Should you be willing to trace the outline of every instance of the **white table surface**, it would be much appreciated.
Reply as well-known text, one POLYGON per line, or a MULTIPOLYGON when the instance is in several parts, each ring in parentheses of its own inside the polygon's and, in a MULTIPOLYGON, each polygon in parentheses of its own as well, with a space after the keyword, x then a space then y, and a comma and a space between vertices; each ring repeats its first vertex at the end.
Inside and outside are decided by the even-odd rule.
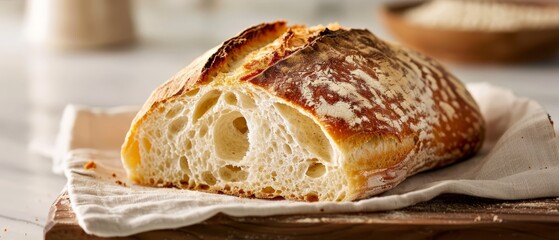
MULTIPOLYGON (((31 47, 26 44, 22 35, 23 5, 20 0, 2 0, 0 4, 0 188, 0 239, 41 239, 49 207, 65 184, 65 177, 51 173, 51 160, 42 156, 37 152, 48 153, 51 149, 62 108, 69 103, 73 103, 105 107, 121 105, 137 105, 142 103, 153 89, 205 50, 252 24, 277 19, 285 19, 291 22, 313 24, 337 21, 346 26, 368 28, 379 36, 392 39, 375 15, 377 2, 356 0, 343 4, 333 1, 258 1, 211 1, 205 4, 200 1, 167 0, 163 1, 134 1, 139 39, 135 45, 115 50, 62 53, 31 47)), ((464 66, 448 64, 449 68, 464 82, 476 82, 485 81, 511 89, 519 95, 537 100, 548 110, 553 119, 559 119, 559 57, 554 60, 526 65, 506 66, 464 66)))

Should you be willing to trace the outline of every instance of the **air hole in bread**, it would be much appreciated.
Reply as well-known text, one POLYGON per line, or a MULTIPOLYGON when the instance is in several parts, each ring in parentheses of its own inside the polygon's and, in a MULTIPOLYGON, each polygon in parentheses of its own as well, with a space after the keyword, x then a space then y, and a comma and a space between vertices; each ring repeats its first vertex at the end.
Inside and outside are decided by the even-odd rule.
POLYGON ((241 93, 237 93, 238 99, 242 108, 255 108, 256 106, 255 102, 253 98, 245 94, 241 93))
POLYGON ((216 104, 221 94, 221 92, 217 90, 212 90, 204 95, 197 104, 194 111, 193 118, 193 122, 195 122, 199 119, 216 104))
POLYGON ((190 171, 189 164, 187 158, 185 156, 181 156, 179 159, 179 165, 181 169, 183 172, 187 172, 190 171))
POLYGON ((248 176, 248 172, 244 171, 241 167, 231 165, 227 165, 225 166, 220 168, 219 173, 220 178, 225 181, 230 182, 237 182, 246 180, 248 176))
POLYGON ((188 186, 189 185, 190 177, 188 174, 183 174, 182 179, 180 182, 181 186, 182 185, 188 186))
POLYGON ((215 125, 214 132, 214 146, 217 156, 222 159, 229 160, 241 160, 246 154, 249 148, 248 129, 244 116, 239 112, 235 111, 220 116, 215 125))
POLYGON ((191 141, 187 139, 185 142, 185 149, 187 150, 191 150, 192 148, 192 143, 191 141))
POLYGON ((184 107, 184 106, 180 104, 176 104, 176 105, 170 108, 166 114, 165 117, 169 119, 173 118, 179 114, 179 113, 183 111, 184 107))
POLYGON ((226 103, 232 105, 236 105, 237 103, 237 96, 236 98, 235 94, 229 92, 224 95, 224 99, 226 103))
POLYGON ((336 199, 336 201, 344 201, 344 200, 346 196, 346 195, 345 191, 344 191, 340 193, 336 199))
POLYGON ((186 92, 185 95, 190 97, 194 96, 199 92, 199 88, 194 88, 196 89, 193 89, 189 91, 186 92))
POLYGON ((199 135, 200 137, 204 137, 207 134, 208 128, 206 125, 204 125, 200 127, 199 131, 199 135))
MULTIPOLYGON (((156 166, 156 170, 159 172, 165 172, 165 168, 166 168, 165 164, 166 163, 162 164, 156 166)), ((165 161, 167 161, 166 159, 165 161)))
POLYGON ((246 134, 248 131, 247 122, 246 124, 246 119, 243 117, 239 117, 234 120, 233 121, 233 125, 237 131, 241 133, 242 134, 246 134))
POLYGON ((216 184, 217 180, 214 175, 210 172, 208 171, 206 171, 202 173, 202 180, 209 185, 212 186, 216 184))
POLYGON ((190 181, 190 176, 187 174, 183 174, 182 176, 182 180, 179 182, 184 185, 189 185, 190 181))
POLYGON ((288 145, 290 144, 283 144, 283 149, 286 154, 287 155, 291 155, 292 153, 292 148, 288 145))
POLYGON ((150 141, 148 141, 150 140, 146 138, 142 138, 142 148, 145 149, 145 150, 148 154, 151 150, 151 146, 152 146, 150 141))
POLYGON ((313 154, 317 155, 320 159, 326 162, 331 162, 332 148, 328 139, 324 134, 321 128, 310 118, 302 114, 297 110, 287 105, 279 103, 275 103, 274 105, 278 110, 282 116, 289 124, 288 129, 293 134, 296 141, 304 148, 308 150, 313 154))
POLYGON ((185 128, 187 122, 187 118, 183 116, 178 118, 177 118, 174 120, 169 124, 169 128, 168 130, 170 135, 175 135, 179 132, 185 128))
POLYGON ((276 192, 276 190, 272 187, 268 186, 264 188, 261 190, 263 193, 271 194, 276 192))
POLYGON ((318 178, 322 176, 326 173, 326 167, 316 159, 312 159, 310 162, 310 164, 306 172, 306 175, 312 178, 318 178))
POLYGON ((309 192, 309 194, 308 192, 304 198, 304 200, 308 201, 309 202, 317 202, 319 199, 318 194, 315 192, 309 192))

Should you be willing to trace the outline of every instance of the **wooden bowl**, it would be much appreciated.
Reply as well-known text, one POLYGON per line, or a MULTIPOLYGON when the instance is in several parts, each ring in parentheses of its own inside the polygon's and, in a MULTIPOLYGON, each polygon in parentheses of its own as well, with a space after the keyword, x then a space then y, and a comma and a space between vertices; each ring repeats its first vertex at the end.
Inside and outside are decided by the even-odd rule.
MULTIPOLYGON (((403 15, 405 11, 424 3, 426 1, 414 1, 410 2, 388 4, 381 8, 381 17, 395 37, 406 45, 432 57, 442 59, 465 63, 500 63, 523 62, 543 59, 555 56, 559 51, 559 27, 540 29, 525 29, 514 31, 496 31, 445 29, 434 27, 427 27, 407 20, 403 15)), ((559 7, 559 2, 553 3, 540 3, 536 4, 552 4, 559 7)))

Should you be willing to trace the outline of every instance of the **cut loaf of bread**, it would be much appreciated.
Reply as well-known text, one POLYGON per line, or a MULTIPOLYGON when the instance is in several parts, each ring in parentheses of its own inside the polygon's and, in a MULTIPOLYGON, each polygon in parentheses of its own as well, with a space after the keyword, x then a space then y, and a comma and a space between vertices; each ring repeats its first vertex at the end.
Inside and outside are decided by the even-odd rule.
POLYGON ((386 191, 417 172, 445 165, 473 155, 482 145, 484 123, 476 104, 463 85, 435 61, 403 47, 382 41, 366 30, 343 29, 336 25, 311 27, 297 26, 288 27, 285 22, 273 22, 251 27, 200 57, 154 91, 134 120, 122 148, 122 159, 130 180, 143 185, 173 187, 248 197, 319 201, 349 201, 361 199, 386 191))

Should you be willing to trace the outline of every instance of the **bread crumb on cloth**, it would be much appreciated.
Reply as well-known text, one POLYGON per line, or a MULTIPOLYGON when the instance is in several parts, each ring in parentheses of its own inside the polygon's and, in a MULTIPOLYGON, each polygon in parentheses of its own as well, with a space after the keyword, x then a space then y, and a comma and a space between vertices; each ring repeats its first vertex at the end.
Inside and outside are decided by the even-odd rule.
POLYGON ((88 170, 95 169, 96 167, 96 163, 94 161, 90 161, 85 164, 84 165, 84 169, 88 170))

